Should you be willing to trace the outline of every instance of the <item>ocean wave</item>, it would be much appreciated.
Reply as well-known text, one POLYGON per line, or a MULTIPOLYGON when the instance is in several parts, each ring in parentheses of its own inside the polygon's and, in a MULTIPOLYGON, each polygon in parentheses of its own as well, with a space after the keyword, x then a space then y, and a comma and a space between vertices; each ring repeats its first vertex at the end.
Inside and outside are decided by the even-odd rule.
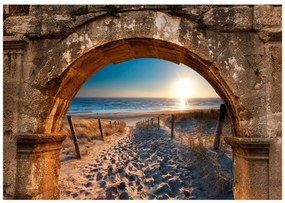
POLYGON ((82 113, 86 114, 91 113, 104 113, 127 112, 145 112, 154 111, 177 110, 181 110, 202 109, 209 108, 207 109, 215 108, 219 108, 220 104, 224 102, 219 98, 201 98, 189 99, 184 101, 184 106, 181 106, 181 102, 179 99, 161 98, 74 98, 68 110, 68 113, 75 113, 77 114, 82 113))

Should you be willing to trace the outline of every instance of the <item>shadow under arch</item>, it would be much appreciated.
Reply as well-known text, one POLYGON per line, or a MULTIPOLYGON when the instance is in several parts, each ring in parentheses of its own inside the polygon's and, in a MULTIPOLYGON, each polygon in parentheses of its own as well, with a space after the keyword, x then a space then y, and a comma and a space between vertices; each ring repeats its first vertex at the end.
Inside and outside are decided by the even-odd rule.
POLYGON ((238 122, 239 120, 236 113, 237 108, 232 98, 235 98, 230 88, 220 76, 213 72, 211 68, 214 65, 208 61, 202 59, 198 56, 192 53, 185 48, 175 44, 165 41, 156 39, 144 38, 129 38, 110 42, 95 48, 83 54, 71 63, 71 64, 59 77, 49 81, 45 86, 49 89, 57 86, 55 95, 53 101, 52 107, 49 113, 45 126, 45 132, 59 133, 62 124, 62 120, 72 100, 83 84, 94 74, 106 66, 111 63, 115 64, 137 58, 155 58, 162 59, 173 62, 177 64, 182 63, 197 72, 206 80, 210 83, 220 97, 224 100, 231 118, 234 135, 238 135, 238 122))

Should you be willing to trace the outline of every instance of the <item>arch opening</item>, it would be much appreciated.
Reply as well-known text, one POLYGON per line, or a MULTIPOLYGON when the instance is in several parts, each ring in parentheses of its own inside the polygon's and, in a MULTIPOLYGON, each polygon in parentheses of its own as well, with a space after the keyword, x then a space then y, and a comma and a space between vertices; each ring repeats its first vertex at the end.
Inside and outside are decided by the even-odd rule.
MULTIPOLYGON (((98 166, 99 170, 98 173, 95 174, 94 179, 98 179, 98 181, 101 185, 102 183, 102 187, 106 189, 107 188, 105 183, 107 182, 107 185, 109 181, 108 178, 109 176, 112 177, 114 176, 117 177, 116 175, 121 173, 119 172, 108 172, 108 174, 107 176, 104 172, 102 173, 99 164, 100 166, 101 162, 100 157, 98 160, 98 163, 94 164, 94 168, 93 166, 90 166, 90 170, 98 170, 97 168, 98 166), (101 173, 102 175, 103 174, 102 179, 104 179, 104 181, 101 180, 101 173), (106 176, 107 180, 105 181, 104 177, 105 178, 106 176), (98 174, 99 172, 99 176, 98 174)), ((134 142, 133 141, 131 142, 128 140, 123 140, 128 144, 135 145, 134 143, 138 144, 139 143, 144 141, 136 134, 142 131, 144 131, 144 129, 141 129, 136 132, 135 133, 136 138, 134 142)), ((159 173, 157 174, 156 175, 157 179, 155 180, 156 184, 159 184, 159 180, 163 178, 165 179, 164 175, 163 175, 159 173)), ((164 157, 161 153, 161 151, 164 149, 160 149, 158 145, 156 150, 155 148, 152 152, 153 153, 160 153, 160 156, 158 157, 164 157)), ((161 118, 160 122, 164 122, 169 123, 169 118, 165 117, 161 117, 161 118)), ((111 166, 111 168, 120 171, 124 170, 123 169, 119 167, 118 169, 113 163, 111 166)), ((185 192, 180 194, 184 195, 183 194, 187 197, 187 194, 189 197, 190 193, 186 190, 182 190, 185 192)), ((185 150, 185 142, 183 145, 182 142, 178 147, 185 150)), ((102 159, 106 159, 104 162, 108 163, 108 157, 106 156, 102 156, 102 159)), ((111 192, 109 195, 110 195, 109 197, 106 191, 106 197, 104 195, 104 198, 108 198, 112 198, 111 192)), ((129 177, 131 179, 135 178, 127 173, 127 177, 129 177)), ((158 134, 156 138, 158 141, 161 137, 160 138, 158 134)), ((167 131, 160 131, 160 133, 167 133, 167 131)), ((98 183, 96 181, 94 181, 93 186, 98 183)), ((122 144, 124 143, 120 143, 118 147, 119 149, 122 144)), ((63 184, 65 183, 61 182, 61 186, 65 185, 63 184)), ((180 123, 184 124, 183 123, 183 122, 178 123, 176 124, 180 125, 180 123)), ((194 144, 193 146, 194 148, 194 145, 197 146, 196 143, 192 143, 194 144)), ((78 193, 76 192, 72 193, 75 195, 78 193)), ((139 197, 131 195, 136 198, 140 198, 139 197)), ((97 121, 95 120, 95 122, 94 120, 95 126, 97 121)), ((138 157, 142 157, 145 155, 141 155, 138 157)), ((158 191, 154 191, 155 193, 159 193, 158 191)), ((106 154, 109 153, 109 149, 106 153, 106 154)), ((146 181, 146 185, 147 184, 150 182, 146 181)), ((180 134, 179 130, 176 132, 180 134)), ((133 156, 129 155, 131 159, 133 156)), ((72 169, 69 167, 68 167, 68 170, 72 169)), ((128 180, 129 183, 133 181, 128 180)), ((170 186, 172 183, 172 181, 170 181, 170 186)), ((187 181, 185 181, 186 186, 187 185, 187 181)), ((168 126, 168 127, 165 128, 169 128, 169 126, 170 125, 165 125, 168 126)), ((104 127, 107 128, 109 128, 109 126, 104 127)), ((85 175, 89 177, 89 175, 87 174, 85 175)), ((172 198, 176 196, 172 194, 173 196, 172 198)), ((66 169, 67 169, 66 167, 62 167, 66 169)), ((115 186, 116 189, 116 183, 114 186, 115 186)), ((77 121, 78 123, 81 121, 77 121)), ((112 150, 116 150, 115 148, 112 150)), ((118 154, 119 156, 120 158, 120 154, 118 154)), ((169 163, 165 163, 166 165, 169 163)), ((141 180, 142 182, 145 180, 141 180)), ((117 187, 121 187, 120 185, 117 187)), ((92 114, 91 117, 93 117, 92 114)), ((133 163, 132 160, 131 163, 133 163)), ((129 170, 128 168, 127 172, 129 170)), ((180 184, 180 182, 177 183, 180 184)), ((115 195, 114 195, 115 197, 117 196, 115 195)), ((98 198, 97 195, 96 198, 98 198)), ((160 195, 159 198, 161 198, 160 195)), ((181 113, 183 114, 182 111, 181 113)), ((152 130, 154 129, 149 129, 152 130)), ((121 153, 124 154, 123 152, 121 153)), ((175 154, 177 153, 172 153, 175 154)), ((179 169, 174 169, 177 170, 179 169)), ((81 189, 84 190, 86 189, 81 189)), ((119 193, 122 194, 124 193, 119 193)), ((98 197, 101 198, 103 197, 98 197)), ((154 132, 156 132, 155 130, 154 132)), ((146 139, 148 139, 147 137, 146 139)), ((154 139, 153 137, 152 139, 154 139)), ((154 140, 153 142, 155 142, 154 140)), ((168 140, 167 142, 169 142, 168 140)), ((124 156, 126 155, 122 155, 124 156)), ((99 157, 101 156, 97 156, 99 157)), ((200 158, 202 158, 201 156, 200 158)), ((110 167, 109 165, 108 167, 110 167)), ((90 182, 92 182, 91 180, 90 182)), ((161 184, 163 184, 162 182, 161 184)), ((62 188, 64 188, 63 186, 62 188)), ((167 197, 166 195, 165 197, 167 197)), ((122 198, 121 196, 120 198, 122 198)), ((128 157, 127 158, 128 160, 128 157)), ((198 161, 198 158, 197 159, 198 161)), ((62 179, 61 180, 62 182, 62 179)))

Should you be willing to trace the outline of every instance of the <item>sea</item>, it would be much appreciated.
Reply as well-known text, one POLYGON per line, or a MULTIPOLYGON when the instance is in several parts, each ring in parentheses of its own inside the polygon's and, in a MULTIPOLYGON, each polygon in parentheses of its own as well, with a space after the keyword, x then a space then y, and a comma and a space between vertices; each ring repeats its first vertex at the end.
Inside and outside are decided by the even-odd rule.
POLYGON ((75 97, 72 101, 67 113, 70 114, 94 114, 111 113, 144 112, 150 112, 167 111, 180 110, 205 109, 215 109, 220 107, 220 104, 224 103, 222 99, 218 98, 190 98, 186 99, 168 98, 89 98, 75 97))

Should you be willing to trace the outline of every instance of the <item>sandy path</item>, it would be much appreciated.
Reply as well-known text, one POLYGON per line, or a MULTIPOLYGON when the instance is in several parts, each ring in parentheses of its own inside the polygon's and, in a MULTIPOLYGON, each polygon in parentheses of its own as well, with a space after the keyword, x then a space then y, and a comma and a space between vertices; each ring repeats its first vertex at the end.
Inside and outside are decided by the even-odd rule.
POLYGON ((200 193, 194 185, 191 185, 192 179, 191 174, 184 161, 179 158, 175 144, 166 131, 162 130, 150 133, 146 130, 135 130, 131 129, 129 135, 123 138, 116 143, 111 145, 110 148, 102 150, 99 155, 80 169, 71 171, 69 174, 63 174, 60 181, 61 193, 61 199, 193 199, 197 198, 200 193))
POLYGON ((95 145, 95 150, 82 160, 71 160, 64 163, 62 167, 60 179, 61 199, 183 199, 211 199, 208 186, 201 178, 200 172, 197 169, 197 162, 193 161, 195 156, 191 150, 174 139, 170 137, 169 129, 166 129, 164 125, 159 131, 156 127, 140 129, 129 128, 127 135, 116 139, 112 139, 109 143, 101 142, 99 148, 95 145))

